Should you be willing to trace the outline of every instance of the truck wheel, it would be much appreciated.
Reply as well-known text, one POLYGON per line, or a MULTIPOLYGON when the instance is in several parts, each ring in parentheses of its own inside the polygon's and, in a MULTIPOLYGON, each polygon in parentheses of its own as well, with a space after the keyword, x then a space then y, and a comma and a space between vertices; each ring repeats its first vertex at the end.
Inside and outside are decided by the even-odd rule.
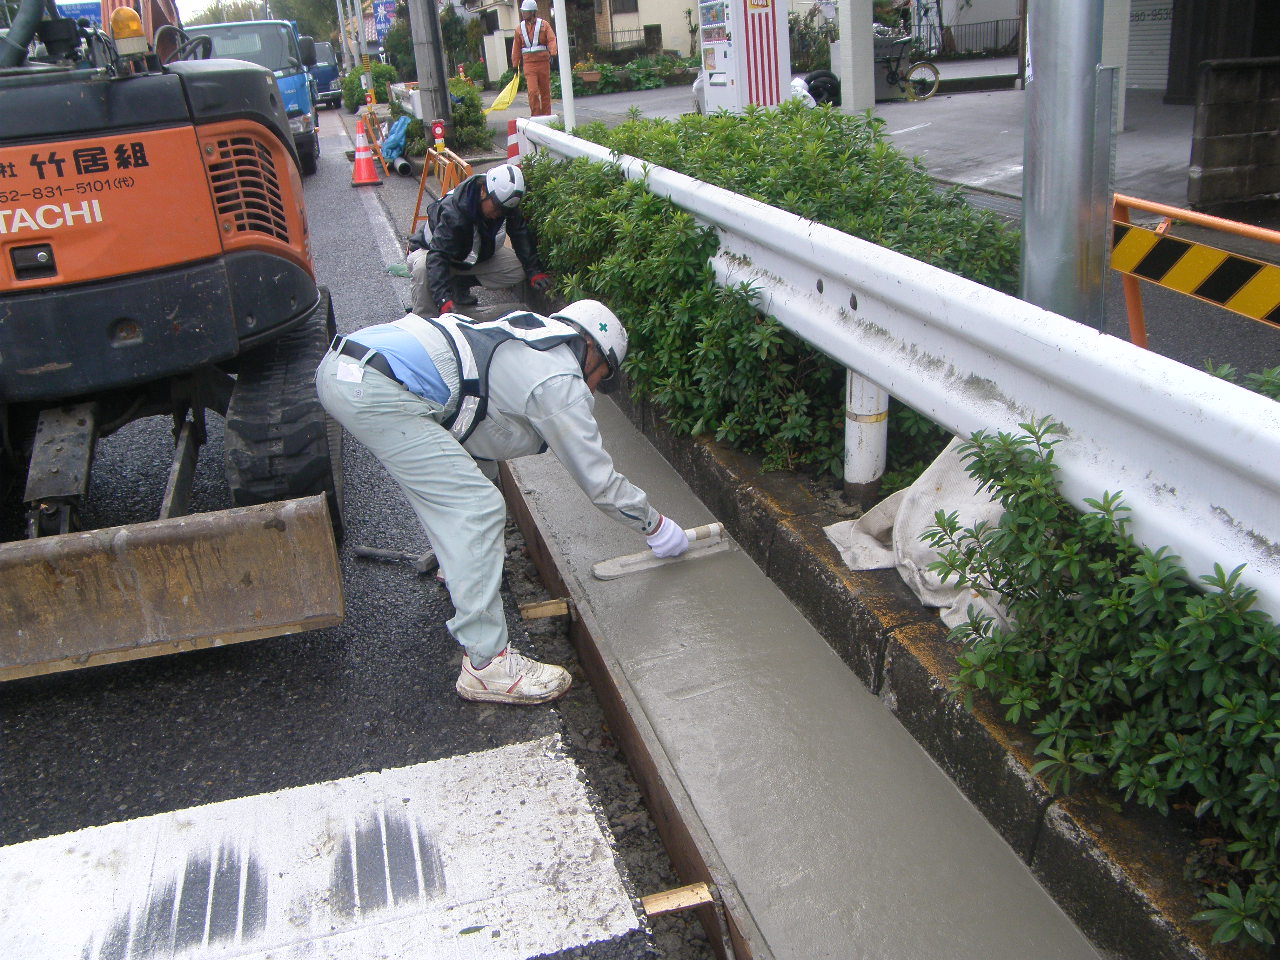
POLYGON ((307 148, 299 154, 300 170, 304 176, 314 175, 318 170, 319 142, 318 135, 313 135, 307 148))
POLYGON ((321 303, 302 325, 241 358, 238 376, 226 416, 224 466, 235 505, 244 506, 324 493, 327 497, 337 540, 341 542, 343 530, 342 503, 342 427, 328 417, 320 404, 314 388, 314 373, 329 345, 334 324, 329 291, 321 287, 321 303))

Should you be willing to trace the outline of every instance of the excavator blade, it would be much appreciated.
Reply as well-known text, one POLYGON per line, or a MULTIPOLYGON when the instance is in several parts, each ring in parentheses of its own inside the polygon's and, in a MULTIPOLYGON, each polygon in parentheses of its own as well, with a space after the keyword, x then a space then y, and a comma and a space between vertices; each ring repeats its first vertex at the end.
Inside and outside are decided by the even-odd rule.
POLYGON ((5 544, 0 547, 0 681, 335 626, 343 617, 342 581, 328 508, 323 495, 5 544))

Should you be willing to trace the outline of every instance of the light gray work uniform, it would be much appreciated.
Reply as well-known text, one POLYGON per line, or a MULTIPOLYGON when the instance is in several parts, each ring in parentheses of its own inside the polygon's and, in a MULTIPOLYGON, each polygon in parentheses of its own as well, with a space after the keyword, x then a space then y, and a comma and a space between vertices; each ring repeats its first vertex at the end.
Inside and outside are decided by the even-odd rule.
POLYGON ((574 347, 581 339, 573 327, 523 311, 488 323, 474 323, 453 314, 430 320, 411 313, 395 323, 372 327, 335 340, 316 372, 317 391, 323 407, 378 458, 405 493, 438 556, 456 612, 447 627, 475 661, 486 661, 507 645, 506 623, 499 593, 504 555, 505 503, 478 463, 509 459, 552 450, 597 509, 646 536, 656 530, 661 518, 641 490, 618 473, 604 448, 593 413, 594 398, 586 385, 574 347))

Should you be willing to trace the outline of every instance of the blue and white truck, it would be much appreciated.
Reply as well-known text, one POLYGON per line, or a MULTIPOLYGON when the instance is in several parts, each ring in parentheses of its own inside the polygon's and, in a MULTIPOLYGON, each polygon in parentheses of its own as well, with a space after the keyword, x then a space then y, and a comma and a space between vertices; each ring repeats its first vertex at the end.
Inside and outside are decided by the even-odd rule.
POLYGON ((245 60, 267 68, 273 72, 288 118, 301 172, 305 175, 315 174, 319 153, 318 110, 313 79, 307 68, 317 63, 314 38, 298 35, 297 24, 282 20, 259 20, 192 26, 186 30, 190 37, 207 37, 212 44, 212 57, 245 60))
POLYGON ((340 77, 340 69, 332 43, 317 41, 315 45, 316 53, 316 63, 309 69, 316 84, 318 100, 320 104, 335 108, 340 106, 342 101, 342 85, 340 77))

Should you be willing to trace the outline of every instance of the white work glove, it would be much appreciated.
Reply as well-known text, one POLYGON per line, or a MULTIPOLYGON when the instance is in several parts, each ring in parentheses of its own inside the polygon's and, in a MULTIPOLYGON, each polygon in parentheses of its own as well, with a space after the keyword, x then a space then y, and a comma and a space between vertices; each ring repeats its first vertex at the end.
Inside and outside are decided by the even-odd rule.
POLYGON ((684 530, 672 520, 664 516, 660 516, 659 526, 651 534, 646 537, 646 541, 656 557, 661 558, 677 557, 684 553, 689 547, 689 540, 684 530))

